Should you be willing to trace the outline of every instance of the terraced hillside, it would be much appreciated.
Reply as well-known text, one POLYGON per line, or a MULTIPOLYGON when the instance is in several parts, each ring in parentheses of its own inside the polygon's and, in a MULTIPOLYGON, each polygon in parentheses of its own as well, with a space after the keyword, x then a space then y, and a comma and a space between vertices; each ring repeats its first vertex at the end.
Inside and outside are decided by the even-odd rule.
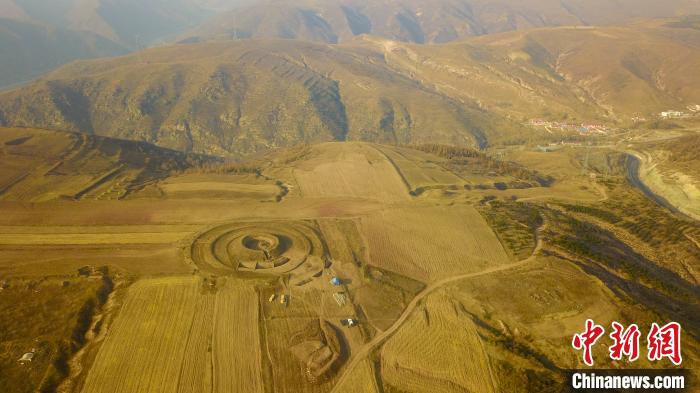
POLYGON ((158 148, 147 144, 65 132, 20 128, 4 129, 0 129, 0 161, 2 165, 0 172, 0 199, 10 201, 32 201, 58 199, 121 199, 157 180, 169 176, 172 172, 186 169, 210 160, 204 157, 190 156, 177 152, 158 148))

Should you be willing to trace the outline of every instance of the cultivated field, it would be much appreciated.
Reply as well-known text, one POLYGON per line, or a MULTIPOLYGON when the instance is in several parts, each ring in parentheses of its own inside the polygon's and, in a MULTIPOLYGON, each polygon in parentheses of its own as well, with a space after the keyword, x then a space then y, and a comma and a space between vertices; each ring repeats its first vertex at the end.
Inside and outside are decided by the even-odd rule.
POLYGON ((471 318, 460 310, 459 305, 455 303, 444 293, 437 293, 425 299, 425 305, 409 318, 402 329, 386 343, 381 352, 382 373, 385 383, 402 391, 428 391, 451 392, 476 391, 485 393, 498 391, 490 369, 489 358, 481 341, 471 318))
POLYGON ((192 319, 189 336, 185 348, 185 356, 182 361, 177 393, 188 393, 209 392, 213 391, 214 371, 214 360, 212 356, 215 319, 211 316, 215 315, 215 308, 218 304, 216 294, 198 294, 198 303, 192 319))
POLYGON ((65 132, 19 128, 0 128, 0 161, 3 167, 0 171, 0 201, 40 202, 52 200, 120 200, 150 183, 169 176, 172 171, 183 169, 190 165, 207 161, 197 156, 191 156, 139 143, 65 132))
POLYGON ((442 160, 438 157, 414 150, 383 146, 378 148, 395 166, 405 180, 410 186, 411 190, 415 190, 421 187, 455 185, 464 185, 466 181, 453 173, 445 169, 439 165, 442 160))
POLYGON ((122 225, 112 226, 92 225, 31 226, 13 225, 2 225, 0 229, 0 274, 14 274, 18 272, 32 273, 49 271, 53 274, 69 274, 86 265, 109 265, 137 274, 180 274, 192 272, 190 268, 182 261, 179 243, 201 229, 200 225, 122 225))
MULTIPOLYGON (((0 291, 0 302, 8 314, 35 324, 54 339, 71 334, 76 318, 58 319, 48 311, 53 304, 73 311, 91 293, 72 283, 100 283, 93 278, 77 277, 78 268, 108 266, 120 283, 104 312, 89 331, 70 339, 87 341, 84 356, 71 358, 67 377, 66 393, 121 392, 257 392, 261 393, 416 392, 507 392, 556 391, 565 380, 561 370, 579 365, 579 357, 570 350, 570 337, 589 316, 604 324, 618 317, 625 322, 680 321, 690 334, 684 337, 685 358, 691 370, 697 360, 697 295, 700 225, 659 207, 628 184, 617 152, 566 147, 551 153, 517 149, 501 152, 511 163, 468 150, 424 144, 419 150, 359 143, 333 144, 294 148, 259 157, 253 166, 236 163, 167 171, 166 178, 152 177, 142 188, 110 178, 82 196, 59 200, 30 186, 34 197, 52 199, 44 202, 0 201, 0 289, 9 277, 10 287, 0 291), (122 199, 93 198, 98 190, 114 185, 130 192, 122 199), (27 304, 47 321, 18 312, 13 304, 27 304), (57 299, 33 298, 33 283, 49 283, 36 286, 57 299)), ((32 379, 16 391, 31 392, 51 362, 39 357, 35 369, 21 368, 15 358, 31 341, 2 343, 13 353, 3 361, 0 377, 32 379)), ((12 141, 5 151, 40 142, 32 139, 12 141)), ((82 159, 74 158, 73 172, 87 170, 82 159)), ((13 321, 9 325, 16 334, 21 323, 13 321)), ((104 166, 94 172, 104 177, 104 166)))
POLYGON ((294 176, 298 183, 303 197, 348 197, 374 199, 385 201, 405 201, 409 199, 408 190, 400 175, 386 157, 370 145, 362 144, 354 144, 349 147, 336 144, 331 144, 313 148, 312 158, 305 160, 301 165, 295 165, 294 176))
POLYGON ((177 392, 181 366, 186 356, 185 350, 191 333, 190 329, 198 306, 199 279, 194 278, 169 278, 139 282, 131 288, 119 316, 115 321, 85 381, 83 392, 132 392, 139 391, 150 392, 177 392))
POLYGON ((91 245, 112 244, 116 245, 127 244, 155 244, 174 243, 186 237, 191 232, 153 232, 151 233, 115 233, 85 234, 77 233, 67 234, 63 233, 59 234, 28 234, 6 233, 0 234, 0 245, 91 245))
POLYGON ((91 244, 82 246, 70 245, 58 245, 54 246, 38 245, 8 245, 0 246, 0 274, 10 276, 23 276, 27 275, 41 277, 48 274, 74 274, 76 270, 84 266, 97 266, 108 265, 135 275, 190 274, 193 269, 183 262, 181 250, 174 244, 167 244, 95 245, 91 244))
POLYGON ((225 282, 215 293, 205 290, 200 277, 169 278, 140 281, 130 289, 121 311, 99 352, 85 382, 83 392, 176 392, 201 391, 212 383, 213 392, 245 391, 262 392, 262 386, 257 321, 257 297, 254 289, 225 282))
MULTIPOLYGON (((213 338, 211 343, 213 362, 213 370, 214 392, 240 392, 263 393, 263 388, 261 354, 262 348, 260 340, 258 325, 258 300, 254 288, 242 286, 238 283, 228 282, 216 296, 216 304, 213 316, 214 322, 213 338)), ((189 333, 193 338, 199 333, 194 332, 189 333)))
POLYGON ((503 247, 481 216, 471 207, 462 206, 458 207, 425 207, 409 209, 388 209, 361 219, 362 232, 368 245, 370 260, 373 265, 423 281, 429 281, 464 273, 474 272, 506 263, 508 258, 503 247))
POLYGON ((164 198, 189 199, 233 199, 274 200, 281 190, 279 186, 275 185, 272 181, 259 178, 254 175, 228 175, 206 174, 189 174, 170 178, 158 184, 157 189, 161 191, 164 198))

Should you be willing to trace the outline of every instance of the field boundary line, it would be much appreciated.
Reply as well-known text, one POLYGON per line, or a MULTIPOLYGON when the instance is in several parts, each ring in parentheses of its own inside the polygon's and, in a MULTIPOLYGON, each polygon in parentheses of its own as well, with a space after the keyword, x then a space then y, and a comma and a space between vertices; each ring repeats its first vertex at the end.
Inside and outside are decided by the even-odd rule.
POLYGON ((400 178, 404 184, 410 197, 413 191, 405 176, 398 165, 394 161, 393 159, 389 157, 386 153, 376 146, 370 145, 375 150, 381 155, 386 158, 400 178))
POLYGON ((426 297, 449 284, 459 281, 509 270, 524 266, 535 260, 543 247, 543 240, 541 234, 547 227, 546 221, 536 230, 537 242, 536 246, 529 257, 514 263, 497 266, 480 272, 464 274, 440 280, 429 285, 422 291, 415 296, 394 324, 362 347, 350 361, 344 369, 343 373, 337 381, 330 393, 337 393, 338 387, 343 385, 353 369, 363 360, 368 356, 371 351, 380 345, 398 331, 405 322, 426 297))

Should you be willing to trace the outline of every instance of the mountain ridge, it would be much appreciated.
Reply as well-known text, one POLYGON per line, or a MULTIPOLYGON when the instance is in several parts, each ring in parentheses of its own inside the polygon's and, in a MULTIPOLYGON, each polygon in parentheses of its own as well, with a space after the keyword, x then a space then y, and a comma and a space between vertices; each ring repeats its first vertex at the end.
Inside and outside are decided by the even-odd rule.
POLYGON ((258 2, 250 6, 237 8, 215 16, 197 28, 181 37, 186 42, 215 39, 270 38, 301 39, 327 43, 345 42, 359 35, 368 34, 406 42, 421 43, 439 43, 450 42, 473 36, 543 27, 582 25, 609 25, 627 23, 638 18, 676 17, 681 15, 700 14, 700 2, 692 0, 672 0, 661 5, 653 0, 592 1, 572 0, 499 0, 495 1, 475 0, 436 0, 428 4, 421 0, 375 1, 344 0, 340 1, 318 0, 304 0, 282 1, 271 0, 258 2))
POLYGON ((158 47, 117 58, 82 61, 66 66, 23 88, 0 94, 0 124, 60 129, 145 141, 177 150, 225 156, 238 156, 303 143, 348 140, 406 144, 431 142, 477 147, 540 138, 557 138, 526 125, 536 119, 573 124, 602 124, 611 128, 630 126, 640 118, 655 119, 660 111, 700 104, 700 80, 693 71, 700 66, 700 49, 691 43, 700 41, 700 31, 690 28, 669 27, 666 20, 620 27, 596 28, 549 28, 497 34, 440 45, 421 45, 367 36, 337 46, 285 39, 262 39, 208 42, 158 47))

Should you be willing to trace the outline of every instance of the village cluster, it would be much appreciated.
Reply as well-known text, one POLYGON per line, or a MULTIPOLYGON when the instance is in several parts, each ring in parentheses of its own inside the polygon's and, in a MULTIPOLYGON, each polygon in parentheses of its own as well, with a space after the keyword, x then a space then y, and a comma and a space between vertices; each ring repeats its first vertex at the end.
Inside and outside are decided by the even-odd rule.
POLYGON ((600 123, 592 123, 588 122, 580 123, 574 123, 550 121, 539 119, 532 119, 527 124, 532 127, 543 129, 550 133, 554 133, 554 131, 563 132, 575 132, 583 135, 598 134, 606 135, 611 130, 610 127, 600 123))
MULTIPOLYGON (((542 119, 531 119, 525 124, 531 127, 538 129, 542 129, 550 133, 561 132, 577 133, 581 135, 593 135, 591 134, 605 135, 614 130, 605 124, 590 122, 584 122, 580 123, 572 122, 568 122, 550 121, 542 119)), ((671 109, 658 113, 657 118, 665 120, 672 119, 688 119, 694 117, 700 116, 700 105, 695 104, 686 106, 685 110, 679 110, 671 109)), ((632 118, 633 122, 638 123, 648 121, 645 116, 637 114, 632 118)))

